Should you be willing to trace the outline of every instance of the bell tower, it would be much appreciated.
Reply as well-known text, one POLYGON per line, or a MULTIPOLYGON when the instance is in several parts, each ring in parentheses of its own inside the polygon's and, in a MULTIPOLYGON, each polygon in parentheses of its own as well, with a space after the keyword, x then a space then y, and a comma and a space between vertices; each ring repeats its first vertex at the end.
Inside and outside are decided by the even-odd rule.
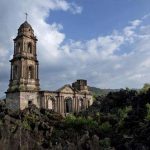
POLYGON ((33 103, 37 105, 38 105, 38 93, 40 89, 38 72, 39 64, 37 58, 36 45, 37 39, 35 35, 34 36, 34 31, 31 26, 26 20, 20 27, 19 27, 17 36, 14 40, 14 51, 13 58, 10 60, 11 64, 10 78, 9 83, 9 87, 6 93, 6 103, 10 102, 11 100, 11 107, 22 109, 28 106, 29 103, 33 103))
POLYGON ((37 39, 34 35, 34 32, 30 24, 26 21, 19 27, 17 36, 14 40, 14 53, 13 58, 11 61, 10 59, 11 65, 10 82, 8 91, 12 91, 10 92, 17 91, 39 91, 39 87, 38 70, 38 63, 36 51, 36 45, 37 39))

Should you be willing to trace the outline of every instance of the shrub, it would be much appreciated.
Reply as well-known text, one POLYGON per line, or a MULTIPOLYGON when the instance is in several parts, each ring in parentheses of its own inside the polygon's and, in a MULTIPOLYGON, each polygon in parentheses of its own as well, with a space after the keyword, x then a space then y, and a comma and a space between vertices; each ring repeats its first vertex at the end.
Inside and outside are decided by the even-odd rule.
POLYGON ((110 148, 111 142, 109 138, 105 138, 102 140, 100 140, 100 146, 102 150, 105 150, 110 148))
POLYGON ((32 114, 28 114, 27 116, 26 114, 23 120, 23 127, 26 129, 31 130, 32 129, 33 130, 35 126, 35 123, 38 121, 36 115, 32 114))
POLYGON ((132 109, 132 106, 126 106, 126 107, 121 109, 121 107, 118 111, 119 123, 118 123, 120 127, 122 127, 124 123, 124 119, 127 118, 128 114, 132 109))
POLYGON ((112 127, 108 121, 107 121, 103 123, 99 126, 99 127, 101 131, 106 132, 110 132, 112 129, 112 127))
POLYGON ((69 125, 71 127, 78 128, 78 129, 86 126, 90 128, 94 128, 98 126, 98 123, 91 118, 92 117, 87 118, 81 117, 75 117, 74 115, 70 115, 65 118, 65 123, 69 125))
POLYGON ((28 121, 24 120, 22 123, 23 128, 27 130, 31 130, 31 128, 29 124, 28 125, 28 121))
POLYGON ((150 121, 150 104, 148 102, 146 105, 147 110, 147 114, 145 118, 146 121, 150 121))

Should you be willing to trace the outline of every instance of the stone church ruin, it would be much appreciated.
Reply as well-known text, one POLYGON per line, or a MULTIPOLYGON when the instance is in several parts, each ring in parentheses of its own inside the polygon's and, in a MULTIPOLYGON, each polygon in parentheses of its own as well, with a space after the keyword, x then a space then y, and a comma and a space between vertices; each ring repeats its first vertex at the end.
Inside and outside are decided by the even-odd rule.
POLYGON ((9 108, 14 110, 19 109, 23 109, 27 107, 31 104, 35 104, 37 107, 42 108, 50 109, 56 112, 63 114, 69 113, 78 112, 81 110, 88 108, 92 103, 93 101, 91 92, 88 90, 87 81, 85 80, 78 80, 70 85, 65 85, 59 89, 55 91, 41 91, 40 89, 39 78, 39 63, 37 57, 37 50, 36 46, 37 40, 36 36, 34 35, 34 31, 31 26, 26 20, 20 27, 19 27, 17 36, 14 40, 14 51, 13 58, 10 60, 11 66, 9 85, 9 87, 6 93, 6 103, 9 108))

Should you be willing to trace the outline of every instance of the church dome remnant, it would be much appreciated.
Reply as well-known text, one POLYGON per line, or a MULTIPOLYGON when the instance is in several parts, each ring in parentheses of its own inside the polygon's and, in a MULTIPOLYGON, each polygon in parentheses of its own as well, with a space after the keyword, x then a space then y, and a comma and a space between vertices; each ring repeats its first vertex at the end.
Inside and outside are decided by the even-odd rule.
POLYGON ((18 36, 25 35, 31 37, 29 36, 34 37, 34 30, 33 30, 31 25, 26 21, 22 24, 21 24, 18 30, 18 36))
POLYGON ((87 81, 82 79, 78 80, 70 85, 65 85, 61 88, 55 91, 40 91, 39 76, 39 63, 37 57, 37 51, 36 47, 37 39, 35 35, 34 36, 34 31, 31 25, 27 22, 27 18, 26 17, 26 21, 20 25, 17 36, 14 40, 14 54, 12 59, 10 60, 11 64, 9 87, 6 93, 6 103, 8 107, 9 108, 14 110, 21 109, 21 110, 27 107, 32 104, 35 104, 37 107, 42 108, 50 109, 63 115, 70 113, 78 112, 90 106, 93 102, 92 94, 91 93, 88 88, 87 81))
POLYGON ((24 23, 20 25, 19 29, 24 28, 32 28, 30 24, 26 21, 24 23))

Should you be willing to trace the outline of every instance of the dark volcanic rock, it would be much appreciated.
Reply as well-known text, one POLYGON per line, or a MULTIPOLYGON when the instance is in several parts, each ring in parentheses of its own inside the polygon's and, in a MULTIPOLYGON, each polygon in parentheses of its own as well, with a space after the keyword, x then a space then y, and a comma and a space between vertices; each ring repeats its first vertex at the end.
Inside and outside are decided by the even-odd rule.
POLYGON ((146 93, 137 93, 137 91, 131 90, 121 90, 114 93, 110 93, 106 96, 101 96, 97 97, 95 102, 88 109, 84 110, 77 114, 64 118, 61 115, 50 110, 36 108, 36 106, 32 105, 28 108, 21 111, 12 112, 12 111, 7 109, 4 103, 0 103, 0 150, 18 150, 16 149, 31 150, 33 149, 38 150, 45 150, 43 149, 52 150, 116 150, 150 150, 150 90, 146 93))

